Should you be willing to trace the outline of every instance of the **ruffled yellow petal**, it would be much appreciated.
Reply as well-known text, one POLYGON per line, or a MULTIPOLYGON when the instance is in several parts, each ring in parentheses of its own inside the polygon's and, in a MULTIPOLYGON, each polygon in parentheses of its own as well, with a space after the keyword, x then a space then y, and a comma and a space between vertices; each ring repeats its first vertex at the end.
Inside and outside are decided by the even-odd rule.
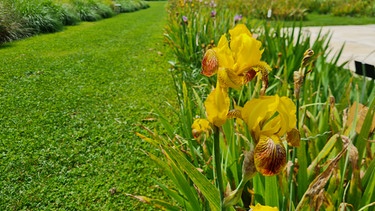
POLYGON ((208 96, 204 104, 206 109, 208 121, 217 126, 222 126, 225 122, 227 118, 228 110, 229 112, 230 100, 226 88, 222 88, 218 83, 216 87, 208 96))
POLYGON ((297 122, 296 115, 296 107, 293 101, 289 98, 285 97, 281 97, 280 102, 280 104, 278 110, 280 113, 284 118, 284 119, 288 119, 286 126, 287 127, 286 131, 291 131, 289 130, 295 127, 296 127, 296 120, 297 122))
POLYGON ((217 47, 215 48, 214 49, 218 57, 219 62, 219 66, 225 68, 231 68, 234 66, 235 60, 234 62, 233 54, 230 48, 229 49, 229 44, 227 39, 225 35, 222 35, 220 39, 217 47))
POLYGON ((282 136, 294 128, 296 124, 296 107, 291 99, 285 97, 281 97, 281 98, 277 95, 273 96, 263 96, 257 99, 253 99, 247 102, 243 108, 242 117, 246 123, 253 136, 257 141, 261 135, 269 136, 274 135, 282 136))
POLYGON ((231 42, 231 49, 234 51, 236 63, 235 69, 236 73, 241 74, 242 74, 246 71, 247 71, 252 67, 258 65, 259 65, 263 50, 260 50, 261 44, 261 42, 255 39, 254 38, 244 34, 240 35, 238 38, 232 41, 231 42))
POLYGON ((224 89, 230 87, 236 89, 240 89, 241 87, 244 83, 244 77, 238 76, 231 70, 229 69, 224 69, 220 68, 218 72, 218 81, 224 89))
POLYGON ((255 166, 258 172, 266 176, 271 176, 279 173, 283 170, 286 165, 286 151, 284 147, 281 142, 280 137, 273 135, 271 137, 265 136, 261 136, 259 141, 254 150, 254 156, 255 166))
POLYGON ((246 26, 247 25, 241 24, 237 24, 233 29, 229 30, 229 34, 230 34, 232 39, 233 39, 242 34, 245 34, 251 37, 252 35, 251 33, 246 26))
POLYGON ((259 203, 257 204, 255 205, 257 206, 250 206, 251 210, 249 211, 276 211, 280 210, 276 207, 264 206, 259 204, 259 203))
MULTIPOLYGON (((263 134, 262 131, 264 126, 272 116, 275 112, 279 103, 279 98, 276 94, 276 96, 263 96, 259 98, 255 98, 249 101, 245 104, 242 112, 241 112, 243 120, 245 121, 249 129, 256 140, 258 140, 261 133, 263 134)), ((272 131, 269 133, 265 133, 268 135, 272 135, 272 131)))

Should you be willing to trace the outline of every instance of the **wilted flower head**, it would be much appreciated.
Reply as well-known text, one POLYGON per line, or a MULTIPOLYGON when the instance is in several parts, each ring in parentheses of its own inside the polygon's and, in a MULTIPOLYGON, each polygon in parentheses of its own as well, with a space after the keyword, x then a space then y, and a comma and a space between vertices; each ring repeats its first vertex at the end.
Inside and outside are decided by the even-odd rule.
POLYGON ((216 10, 212 10, 211 13, 211 17, 216 17, 216 13, 217 15, 216 10))

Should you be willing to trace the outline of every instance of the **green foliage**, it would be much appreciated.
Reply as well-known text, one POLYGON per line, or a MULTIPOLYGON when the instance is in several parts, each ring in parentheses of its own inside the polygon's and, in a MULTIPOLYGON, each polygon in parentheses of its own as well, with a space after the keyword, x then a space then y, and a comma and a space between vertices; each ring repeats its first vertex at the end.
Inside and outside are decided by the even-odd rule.
POLYGON ((120 11, 121 12, 132 12, 141 9, 145 9, 149 7, 149 6, 146 2, 139 0, 117 0, 115 1, 119 4, 121 4, 120 11))
POLYGON ((43 33, 47 33, 60 31, 63 29, 63 25, 59 17, 59 15, 61 8, 53 4, 52 1, 25 1, 21 0, 17 1, 13 4, 16 11, 20 13, 25 22, 25 27, 31 29, 33 34, 43 33))
POLYGON ((167 61, 170 57, 162 44, 163 40, 161 30, 165 22, 164 2, 156 3, 151 2, 152 8, 134 13, 121 15, 98 22, 83 23, 78 26, 69 27, 62 32, 38 36, 6 44, 0 51, 1 72, 0 77, 0 125, 1 129, 0 138, 0 210, 148 210, 147 206, 124 195, 128 192, 163 199, 164 195, 155 185, 153 177, 165 177, 148 158, 142 150, 158 153, 140 140, 134 135, 138 124, 154 125, 153 120, 149 120, 149 112, 156 107, 163 113, 167 112, 164 101, 173 99, 174 93, 172 81, 164 72, 168 67, 167 61), (144 28, 148 29, 146 37, 144 28))
POLYGON ((76 10, 75 10, 73 5, 64 3, 60 5, 62 6, 61 7, 60 20, 62 21, 63 25, 68 26, 77 25, 81 20, 79 15, 76 10))
POLYGON ((366 16, 375 17, 375 2, 370 0, 314 0, 309 0, 304 2, 304 5, 311 11, 318 12, 316 13, 326 14, 330 13, 336 16, 366 16))
MULTIPOLYGON (((249 205, 259 203, 277 207, 281 210, 309 210, 313 209, 336 210, 340 207, 358 210, 373 206, 373 186, 368 185, 375 179, 373 172, 375 148, 373 141, 375 135, 370 123, 374 120, 375 82, 356 75, 337 63, 341 52, 329 59, 329 51, 330 34, 319 34, 315 41, 302 33, 302 27, 295 24, 287 29, 284 24, 257 23, 243 17, 240 22, 245 23, 262 43, 264 50, 262 60, 266 61, 273 69, 269 75, 269 85, 266 95, 276 94, 294 99, 294 72, 300 68, 306 49, 312 49, 315 53, 306 69, 307 73, 304 79, 300 98, 296 99, 298 126, 301 137, 300 146, 296 148, 288 147, 288 160, 290 165, 279 175, 272 177, 265 177, 259 174, 246 184, 241 200, 235 205, 247 210, 249 205), (365 109, 348 109, 359 103, 367 106, 367 114, 361 113, 365 109), (354 129, 359 124, 360 129, 354 129)), ((216 81, 216 77, 208 78, 200 75, 200 63, 205 50, 215 46, 220 36, 233 26, 232 17, 237 13, 225 9, 219 4, 215 6, 195 1, 187 1, 185 5, 178 1, 170 1, 168 7, 169 17, 166 29, 166 40, 176 57, 171 71, 178 97, 179 110, 174 113, 179 121, 177 127, 169 123, 168 118, 163 117, 161 123, 167 132, 163 136, 151 131, 151 138, 140 136, 144 139, 155 144, 165 155, 164 160, 158 158, 157 163, 169 170, 168 174, 174 184, 173 191, 168 193, 176 200, 170 203, 184 210, 194 210, 185 201, 192 197, 193 206, 203 206, 206 211, 214 208, 207 208, 208 197, 197 185, 207 179, 213 184, 217 178, 213 161, 213 145, 215 137, 211 135, 202 137, 196 140, 192 138, 191 129, 192 120, 197 117, 205 118, 205 110, 203 103, 216 81), (202 179, 192 179, 189 170, 170 155, 171 150, 176 154, 183 156, 194 166, 188 169, 197 169, 206 177, 202 179), (182 187, 182 180, 189 182, 191 188, 182 187), (215 18, 208 16, 213 9, 217 12, 215 18), (200 194, 200 201, 195 199, 200 194)), ((227 187, 226 195, 241 185, 242 167, 244 152, 253 148, 254 142, 249 133, 238 121, 228 120, 220 130, 220 147, 222 175, 224 183, 227 187)), ((261 83, 261 79, 255 79, 240 90, 233 90, 229 92, 233 100, 231 107, 242 105, 248 100, 258 96, 261 83)), ((220 206, 220 202, 214 202, 216 206, 220 206)))

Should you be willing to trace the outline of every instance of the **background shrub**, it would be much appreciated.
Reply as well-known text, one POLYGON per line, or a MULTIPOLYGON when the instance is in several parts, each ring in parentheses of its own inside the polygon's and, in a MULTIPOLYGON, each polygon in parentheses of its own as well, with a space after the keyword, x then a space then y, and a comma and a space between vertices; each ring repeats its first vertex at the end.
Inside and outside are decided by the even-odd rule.
POLYGON ((61 31, 63 28, 63 24, 61 21, 59 16, 61 8, 57 5, 53 4, 53 2, 47 0, 45 1, 31 1, 19 0, 14 2, 14 6, 17 13, 21 15, 24 22, 26 28, 30 28, 33 34, 53 32, 61 31))
POLYGON ((75 9, 71 4, 70 4, 65 3, 61 4, 61 14, 60 18, 63 24, 67 26, 71 25, 75 25, 79 23, 80 21, 80 17, 76 10, 75 9))
POLYGON ((114 16, 117 12, 132 12, 140 9, 144 9, 149 7, 145 1, 137 0, 2 0, 0 3, 0 44, 6 42, 22 38, 33 34, 57 32, 63 30, 64 26, 77 24, 81 21, 95 21, 114 16), (121 5, 120 9, 116 8, 116 4, 121 5))
POLYGON ((271 19, 282 20, 305 20, 307 13, 307 9, 300 1, 296 0, 280 0, 276 1, 268 0, 250 0, 230 1, 220 0, 218 4, 224 6, 228 8, 232 11, 238 11, 238 13, 243 15, 243 16, 256 18, 263 19, 267 18, 268 11, 272 11, 271 19))
POLYGON ((3 1, 5 2, 0 2, 0 44, 14 40, 19 39, 23 37, 28 36, 29 32, 28 28, 24 28, 24 22, 22 18, 15 10, 10 4, 9 2, 3 1))
POLYGON ((375 1, 369 0, 323 0, 310 0, 305 2, 302 4, 312 12, 316 12, 320 14, 331 14, 337 16, 364 16, 375 17, 375 1))
POLYGON ((149 5, 143 1, 137 0, 116 0, 117 5, 118 4, 121 4, 120 12, 124 13, 125 12, 131 12, 135 11, 139 9, 145 9, 149 7, 149 5))

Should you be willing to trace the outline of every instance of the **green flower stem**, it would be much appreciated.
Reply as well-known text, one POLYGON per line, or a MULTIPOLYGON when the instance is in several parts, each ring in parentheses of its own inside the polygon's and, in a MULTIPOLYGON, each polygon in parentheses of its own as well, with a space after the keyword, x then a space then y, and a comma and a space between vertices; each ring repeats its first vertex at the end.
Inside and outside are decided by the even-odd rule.
POLYGON ((221 163, 220 141, 220 132, 219 127, 215 126, 214 127, 214 142, 213 146, 214 150, 214 160, 215 164, 216 180, 217 185, 219 189, 220 197, 220 203, 221 211, 225 211, 224 202, 224 189, 222 176, 221 163))
MULTIPOLYGON (((288 181, 290 185, 289 194, 289 209, 291 209, 293 202, 295 191, 294 189, 295 187, 292 180, 293 180, 293 171, 295 163, 297 149, 294 147, 293 146, 292 153, 292 159, 291 157, 292 164, 290 167, 289 172, 289 176, 288 181)), ((296 127, 298 131, 299 129, 299 111, 300 107, 299 98, 298 96, 296 99, 296 127)), ((302 90, 302 88, 303 84, 301 84, 300 90, 302 90)))
POLYGON ((292 160, 291 158, 292 164, 290 168, 290 171, 288 181, 290 185, 289 194, 289 208, 290 210, 293 204, 292 202, 293 202, 295 190, 294 189, 295 186, 292 180, 293 179, 292 175, 293 177, 293 171, 295 163, 296 153, 296 149, 297 148, 293 147, 292 156, 292 160))

